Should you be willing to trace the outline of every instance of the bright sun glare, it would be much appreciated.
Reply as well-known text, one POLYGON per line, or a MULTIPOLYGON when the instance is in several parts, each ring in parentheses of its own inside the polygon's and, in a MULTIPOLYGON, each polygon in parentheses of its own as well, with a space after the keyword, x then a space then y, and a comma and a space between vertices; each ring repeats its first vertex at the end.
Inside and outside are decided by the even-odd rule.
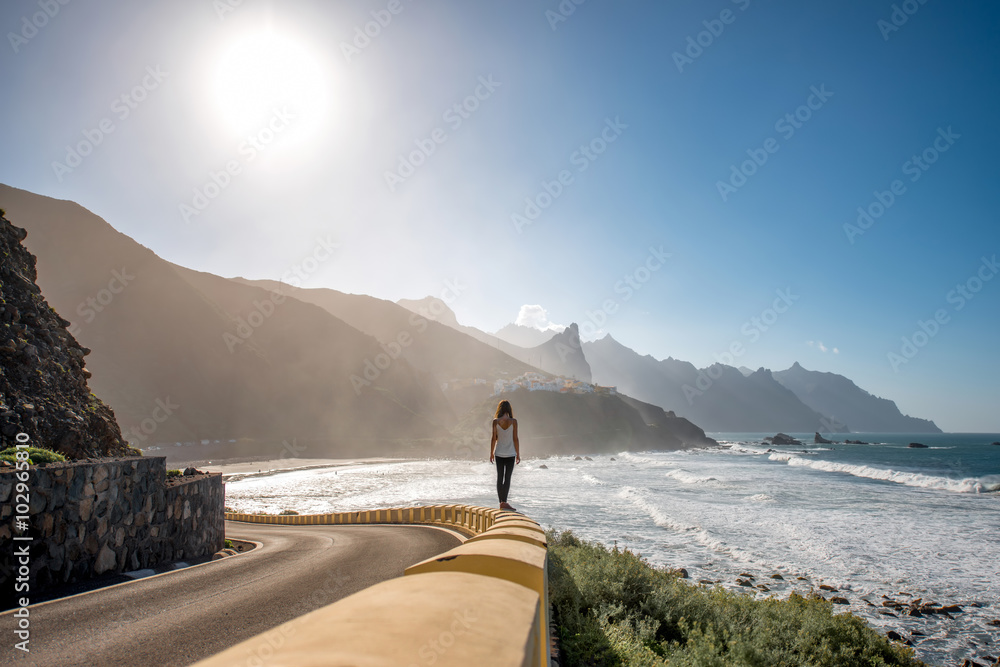
POLYGON ((218 60, 211 83, 217 109, 226 127, 238 135, 254 132, 264 127, 277 110, 286 108, 292 111, 300 122, 322 116, 328 93, 328 86, 318 59, 296 40, 271 30, 262 30, 243 35, 225 48, 218 60))

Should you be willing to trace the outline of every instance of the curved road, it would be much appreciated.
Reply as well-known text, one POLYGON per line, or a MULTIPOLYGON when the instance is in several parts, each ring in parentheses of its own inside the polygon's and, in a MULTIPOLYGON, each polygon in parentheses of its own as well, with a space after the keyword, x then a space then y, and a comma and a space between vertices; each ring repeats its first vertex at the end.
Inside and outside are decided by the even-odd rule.
MULTIPOLYGON (((288 526, 226 522, 226 537, 260 542, 263 546, 243 554, 31 607, 30 655, 5 646, 3 651, 17 654, 9 664, 46 665, 185 666, 273 628, 274 644, 295 633, 295 624, 287 621, 379 582, 402 575, 405 567, 455 547, 462 540, 445 530, 415 526, 288 526)), ((0 618, 0 627, 11 628, 9 613, 0 618)), ((246 663, 259 664, 250 654, 246 663)))

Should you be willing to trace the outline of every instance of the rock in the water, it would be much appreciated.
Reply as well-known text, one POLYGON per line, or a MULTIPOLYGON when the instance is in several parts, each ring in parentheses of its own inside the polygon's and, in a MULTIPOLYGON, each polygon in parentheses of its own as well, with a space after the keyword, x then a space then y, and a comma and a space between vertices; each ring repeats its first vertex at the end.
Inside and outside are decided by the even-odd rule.
POLYGON ((685 579, 689 578, 689 572, 684 568, 679 568, 672 570, 679 578, 683 578, 685 579))
POLYGON ((838 589, 832 586, 824 584, 821 584, 819 587, 820 590, 822 590, 830 592, 839 592, 838 589))
POLYGON ((574 459, 574 461, 582 461, 583 459, 582 457, 578 456, 577 455, 574 459))
POLYGON ((860 444, 864 445, 871 444, 869 443, 864 441, 847 439, 846 441, 845 439, 845 444, 860 444))
POLYGON ((909 449, 910 448, 928 448, 928 446, 924 444, 915 442, 912 442, 908 444, 909 449))
POLYGON ((736 583, 740 586, 748 587, 752 587, 753 586, 752 582, 746 579, 738 578, 737 577, 736 583))
POLYGON ((848 605, 850 604, 849 600, 843 597, 836 596, 832 596, 828 599, 831 603, 841 605, 848 605))
POLYGON ((1000 446, 1000 441, 994 441, 996 442, 992 442, 991 445, 996 446, 1000 446))
MULTIPOLYGON (((616 461, 616 458, 611 456, 610 461, 616 461)), ((996 444, 1000 444, 1000 443, 993 443, 996 444)))
POLYGON ((771 575, 770 576, 771 579, 779 580, 783 580, 785 578, 780 574, 776 573, 771 575))
POLYGON ((593 459, 591 457, 587 456, 583 458, 587 461, 593 461, 593 459))
POLYGON ((783 433, 778 432, 775 436, 766 438, 765 441, 768 441, 775 445, 797 445, 801 446, 803 443, 796 439, 783 433))
POLYGON ((825 438, 821 436, 819 432, 815 432, 814 437, 814 444, 833 444, 832 441, 825 438))
POLYGON ((539 469, 548 469, 548 466, 544 464, 543 464, 539 466, 539 469))
POLYGON ((898 633, 891 630, 886 633, 887 638, 893 641, 903 641, 903 637, 898 633))

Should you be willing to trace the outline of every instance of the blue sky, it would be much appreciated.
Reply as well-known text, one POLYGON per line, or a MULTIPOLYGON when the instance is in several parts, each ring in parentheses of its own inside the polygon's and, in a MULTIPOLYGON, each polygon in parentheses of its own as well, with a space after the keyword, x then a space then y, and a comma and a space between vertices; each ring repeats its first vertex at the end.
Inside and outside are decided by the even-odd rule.
POLYGON ((553 324, 579 323, 595 337, 608 333, 641 353, 708 365, 736 345, 735 365, 784 369, 797 360, 807 368, 841 373, 913 415, 933 419, 945 430, 998 432, 1000 284, 992 258, 1000 253, 997 126, 1000 8, 988 2, 655 2, 355 2, 129 3, 111 0, 52 4, 17 0, 0 8, 0 75, 6 100, 0 115, 6 134, 0 181, 49 196, 75 200, 168 260, 223 275, 276 279, 306 265, 301 284, 396 299, 458 291, 451 304, 461 322, 492 331, 515 319, 524 304, 540 304, 553 324), (304 264, 322 241, 339 244, 329 261, 304 264), (78 161, 66 151, 82 144, 97 144, 78 161), (859 206, 878 215, 856 229, 859 206))

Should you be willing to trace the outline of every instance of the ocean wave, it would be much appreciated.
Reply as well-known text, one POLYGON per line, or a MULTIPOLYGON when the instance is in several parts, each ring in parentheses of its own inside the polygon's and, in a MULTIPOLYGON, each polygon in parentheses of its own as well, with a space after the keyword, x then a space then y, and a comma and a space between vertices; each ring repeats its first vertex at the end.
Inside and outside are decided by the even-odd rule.
POLYGON ((668 465, 670 464, 665 461, 659 460, 649 457, 639 455, 628 452, 622 452, 617 455, 622 460, 632 463, 636 463, 656 467, 668 465))
POLYGON ((961 493, 988 493, 1000 491, 1000 476, 993 475, 980 478, 955 479, 924 474, 886 469, 869 466, 818 460, 809 460, 797 457, 792 457, 787 460, 788 465, 804 467, 830 472, 846 473, 858 477, 892 482, 915 487, 935 489, 961 493))
POLYGON ((606 482, 602 481, 591 475, 587 474, 583 474, 582 477, 585 481, 591 484, 598 486, 606 486, 607 484, 606 482))
POLYGON ((658 527, 671 530, 684 535, 683 539, 689 540, 716 553, 727 556, 735 561, 753 565, 757 567, 766 567, 764 563, 750 551, 744 551, 737 547, 728 540, 724 540, 717 537, 708 530, 698 524, 690 524, 667 514, 659 507, 648 499, 642 491, 633 487, 625 486, 618 489, 618 497, 629 502, 635 507, 646 513, 658 527))
POLYGON ((760 455, 768 452, 766 449, 760 449, 747 447, 740 443, 738 443, 730 446, 726 451, 738 455, 760 455))
POLYGON ((760 493, 747 497, 746 500, 756 502, 776 502, 776 499, 766 494, 760 493))
POLYGON ((679 468, 667 472, 666 476, 670 477, 685 484, 694 484, 718 481, 716 477, 703 477, 679 468))
POLYGON ((669 516, 658 507, 647 500, 639 490, 633 487, 625 486, 620 489, 617 495, 621 498, 628 501, 638 508, 644 511, 653 521, 657 526, 680 532, 692 532, 701 530, 700 526, 682 523, 669 516))
POLYGON ((789 461, 794 458, 798 458, 794 454, 784 453, 776 453, 771 453, 768 459, 774 461, 789 461))

